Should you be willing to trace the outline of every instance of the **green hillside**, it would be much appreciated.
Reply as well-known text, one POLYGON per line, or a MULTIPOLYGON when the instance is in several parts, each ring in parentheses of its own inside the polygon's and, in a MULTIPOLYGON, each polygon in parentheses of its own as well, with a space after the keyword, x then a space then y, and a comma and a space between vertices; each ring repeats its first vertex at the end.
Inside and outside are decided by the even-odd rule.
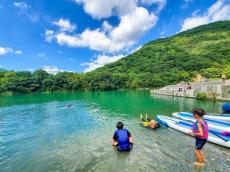
POLYGON ((92 72, 84 74, 73 73, 69 72, 62 72, 55 75, 51 75, 42 70, 37 70, 33 73, 26 71, 20 71, 20 72, 0 70, 0 93, 5 93, 10 94, 16 92, 22 93, 41 91, 46 91, 50 92, 57 91, 107 90, 125 88, 155 88, 171 84, 174 84, 180 81, 188 81, 190 80, 199 73, 208 78, 220 78, 221 74, 225 74, 230 79, 230 21, 222 21, 198 27, 178 34, 174 36, 149 42, 136 52, 114 63, 107 65, 92 72))
POLYGON ((111 74, 118 77, 120 76, 128 80, 126 87, 158 87, 175 83, 182 80, 191 80, 198 72, 209 78, 219 78, 222 73, 226 73, 229 78, 230 74, 230 21, 221 21, 201 26, 178 34, 174 36, 150 42, 143 46, 141 49, 125 58, 96 70, 91 74, 96 75, 111 74))

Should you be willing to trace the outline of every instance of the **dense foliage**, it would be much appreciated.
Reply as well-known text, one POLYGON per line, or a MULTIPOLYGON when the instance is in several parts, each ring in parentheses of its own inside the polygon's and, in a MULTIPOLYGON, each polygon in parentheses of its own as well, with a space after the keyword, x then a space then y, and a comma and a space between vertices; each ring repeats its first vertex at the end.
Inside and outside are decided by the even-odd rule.
POLYGON ((158 87, 176 83, 182 80, 186 81, 191 79, 199 73, 208 78, 220 78, 223 73, 229 78, 230 76, 230 21, 221 21, 195 28, 168 38, 161 39, 150 42, 144 46, 138 51, 114 63, 105 66, 93 72, 96 73, 101 73, 106 72, 116 74, 126 74, 130 80, 134 75, 134 79, 128 82, 129 86, 142 87, 158 87))
POLYGON ((124 88, 155 88, 176 83, 183 80, 186 81, 190 80, 199 73, 208 78, 219 78, 223 73, 230 79, 230 21, 221 21, 199 27, 183 32, 171 37, 150 42, 134 53, 114 63, 107 65, 92 72, 84 74, 80 74, 67 72, 58 73, 57 75, 51 75, 42 70, 38 70, 33 73, 27 72, 17 72, 0 70, 0 92, 22 92, 45 91, 66 91, 89 90, 108 90, 124 88))

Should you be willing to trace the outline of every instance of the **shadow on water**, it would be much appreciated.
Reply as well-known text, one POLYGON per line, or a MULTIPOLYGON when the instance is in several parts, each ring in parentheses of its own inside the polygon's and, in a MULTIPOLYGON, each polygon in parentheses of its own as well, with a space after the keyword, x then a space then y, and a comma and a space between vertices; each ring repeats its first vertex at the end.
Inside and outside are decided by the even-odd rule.
POLYGON ((76 172, 83 171, 105 172, 110 171, 114 172, 127 171, 139 172, 140 171, 166 171, 164 172, 179 171, 187 172, 194 171, 228 171, 230 167, 230 154, 229 150, 212 144, 207 144, 204 149, 208 161, 205 167, 201 168, 196 167, 191 163, 194 159, 194 139, 183 134, 170 129, 161 128, 157 130, 152 130, 140 127, 139 120, 139 113, 143 114, 148 113, 152 117, 159 113, 169 115, 173 112, 178 111, 188 111, 195 107, 200 107, 213 112, 219 112, 221 103, 202 102, 191 99, 184 99, 160 96, 150 96, 146 91, 115 91, 113 92, 74 93, 52 94, 41 94, 7 97, 0 97, 0 137, 0 171, 22 171, 26 172, 64 171, 76 172), (112 135, 116 129, 115 125, 117 121, 123 121, 125 127, 131 132, 134 137, 134 146, 132 151, 125 153, 120 153, 111 146, 112 135), (71 109, 66 107, 71 104, 71 109))

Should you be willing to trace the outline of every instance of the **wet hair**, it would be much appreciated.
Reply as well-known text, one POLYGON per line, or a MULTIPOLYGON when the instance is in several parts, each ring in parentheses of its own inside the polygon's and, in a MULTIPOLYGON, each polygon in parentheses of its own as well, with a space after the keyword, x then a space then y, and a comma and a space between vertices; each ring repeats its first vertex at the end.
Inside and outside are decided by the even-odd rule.
POLYGON ((117 122, 116 126, 118 130, 119 129, 123 129, 123 123, 121 122, 117 122))
POLYGON ((203 117, 206 113, 203 109, 195 108, 192 110, 193 115, 197 114, 199 117, 203 117))

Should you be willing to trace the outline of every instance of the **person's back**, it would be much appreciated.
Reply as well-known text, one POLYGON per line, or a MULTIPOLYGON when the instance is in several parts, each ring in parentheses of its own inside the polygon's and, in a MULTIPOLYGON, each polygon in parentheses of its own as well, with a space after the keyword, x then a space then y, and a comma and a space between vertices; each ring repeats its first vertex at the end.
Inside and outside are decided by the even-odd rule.
POLYGON ((123 129, 123 124, 122 122, 118 122, 116 128, 117 126, 117 129, 114 134, 112 144, 115 146, 117 146, 117 149, 120 151, 129 151, 132 147, 132 137, 130 133, 127 129, 123 129))

